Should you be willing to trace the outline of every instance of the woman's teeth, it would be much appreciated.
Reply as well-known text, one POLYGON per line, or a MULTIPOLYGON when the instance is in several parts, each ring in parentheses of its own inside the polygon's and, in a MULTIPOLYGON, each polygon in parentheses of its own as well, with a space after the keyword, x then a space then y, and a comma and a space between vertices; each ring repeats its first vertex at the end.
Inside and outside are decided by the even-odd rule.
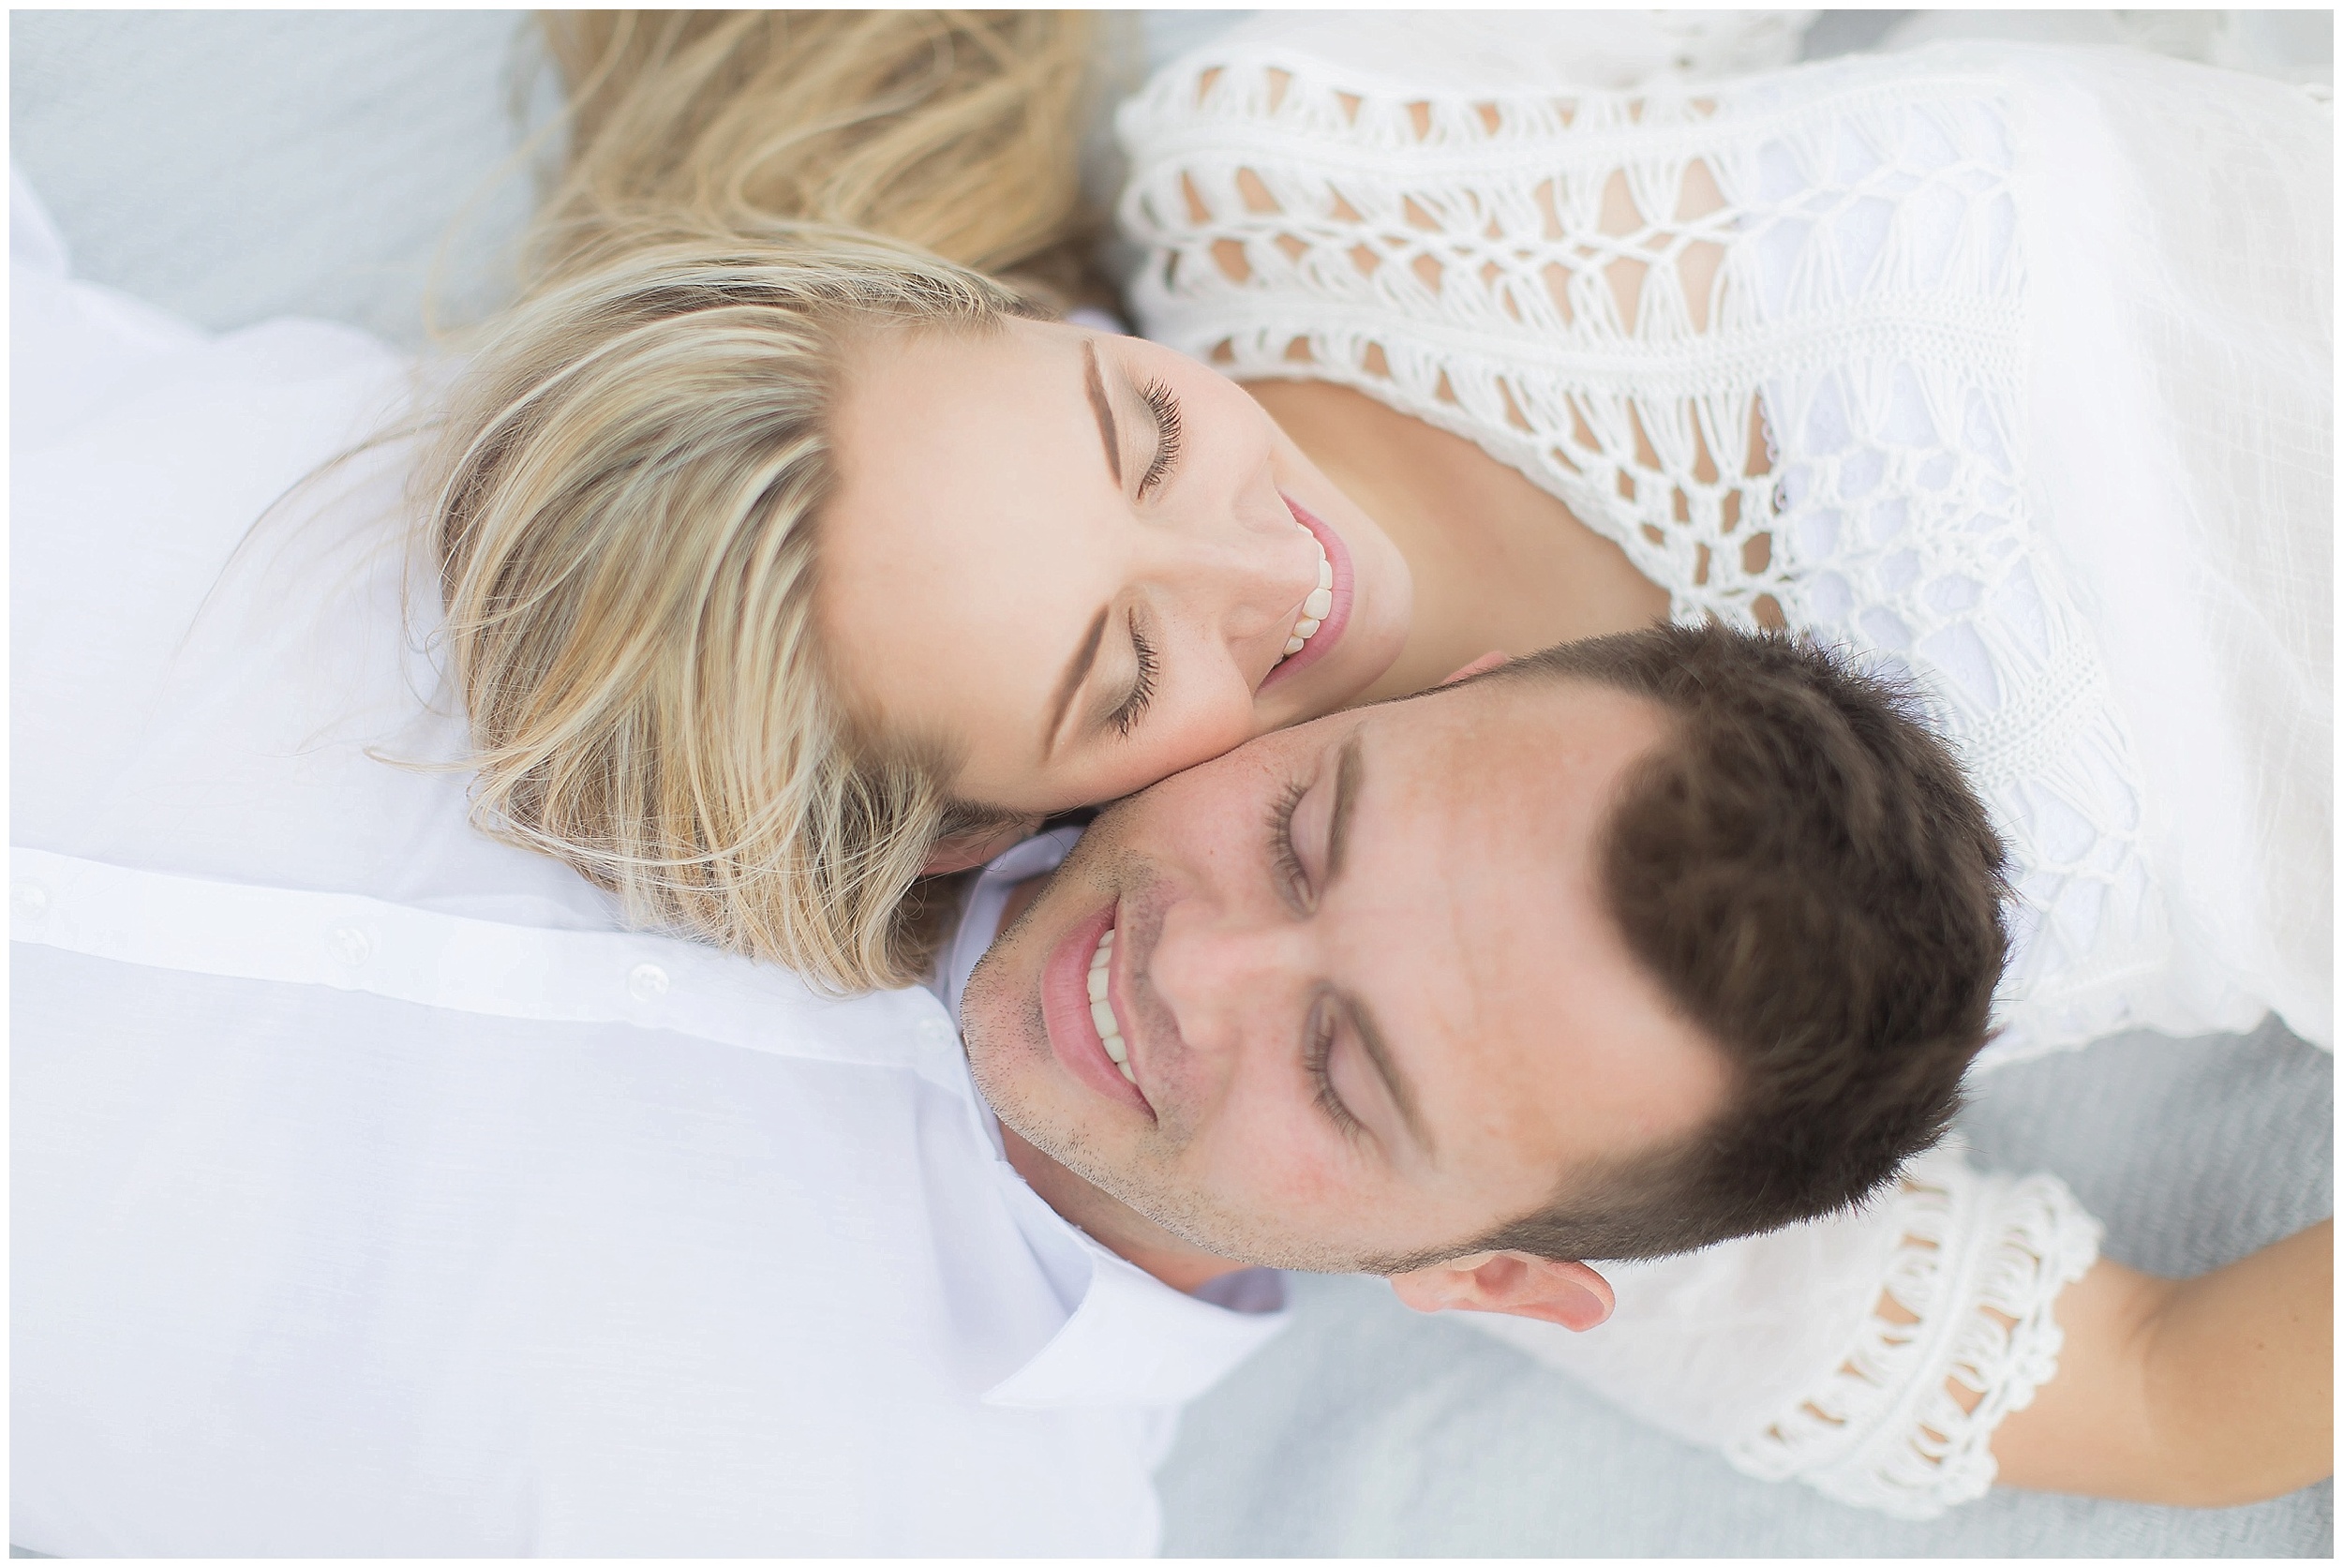
POLYGON ((1092 1019, 1107 1053, 1126 1079, 1136 1086, 1135 1075, 1127 1061, 1127 1051, 1108 997, 1108 975, 1115 932, 1111 927, 1101 935, 1089 967, 1087 983, 1092 1019))
POLYGON ((1317 586, 1305 601, 1302 617, 1297 620, 1280 658, 1289 657, 1300 650, 1321 625, 1332 607, 1333 572, 1322 545, 1306 527, 1302 530, 1318 550, 1317 586))

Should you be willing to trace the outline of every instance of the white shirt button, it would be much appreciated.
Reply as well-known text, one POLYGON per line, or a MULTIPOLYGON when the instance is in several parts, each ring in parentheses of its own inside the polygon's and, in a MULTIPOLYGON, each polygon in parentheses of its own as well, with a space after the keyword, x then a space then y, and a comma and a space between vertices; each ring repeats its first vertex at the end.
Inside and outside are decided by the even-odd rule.
POLYGON ((339 927, 329 934, 329 944, 337 958, 348 966, 354 968, 364 964, 371 955, 374 943, 366 933, 355 927, 339 927))
POLYGON ((665 993, 670 988, 669 977, 662 966, 649 963, 642 963, 634 966, 627 976, 627 988, 630 994, 638 1001, 649 1001, 665 993))
POLYGON ((49 910, 51 899, 47 889, 37 880, 28 877, 17 879, 11 886, 10 907, 13 918, 27 920, 37 919, 49 910))

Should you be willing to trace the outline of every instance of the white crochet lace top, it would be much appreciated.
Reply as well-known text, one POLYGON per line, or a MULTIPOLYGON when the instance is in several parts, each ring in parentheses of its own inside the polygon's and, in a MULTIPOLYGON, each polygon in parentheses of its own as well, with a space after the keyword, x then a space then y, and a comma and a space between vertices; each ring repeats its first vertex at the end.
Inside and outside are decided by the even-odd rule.
MULTIPOLYGON (((2013 959, 1981 1068, 2137 1026, 2185 1034, 2249 1027, 2274 1007, 2300 1035, 2330 1044, 2330 227, 2331 112, 2293 89, 2141 55, 1967 46, 1694 82, 1566 90, 1569 17, 1263 15, 1160 70, 1117 122, 1131 166, 1119 223, 1142 254, 1128 292, 1142 331, 1239 378, 1335 381, 1470 440, 1545 487, 1670 592, 1677 616, 1801 628, 1908 677, 1995 814, 2013 853, 2013 959)), ((1799 1243, 1773 1238, 1623 1272, 1615 1322, 1556 1353, 1602 1387, 1762 1475, 1798 1474, 1838 1496, 1917 1517, 1985 1489, 1992 1427, 2055 1363, 2052 1298, 2095 1256, 2096 1230, 2056 1182, 1984 1179, 1947 1155, 1888 1202, 1799 1243), (1802 1345, 1746 1355, 1743 1333, 1675 1311, 1764 1279, 1797 1305, 1802 1345), (1646 1316, 1726 1351, 1663 1350, 1629 1323, 1632 1294, 1646 1316), (1779 1270, 1769 1261, 1806 1244, 1830 1253, 1834 1270, 1779 1270), (1757 1362, 1805 1380, 1725 1375, 1757 1362)), ((1500 1320, 1533 1345, 1567 1337, 1500 1320)))

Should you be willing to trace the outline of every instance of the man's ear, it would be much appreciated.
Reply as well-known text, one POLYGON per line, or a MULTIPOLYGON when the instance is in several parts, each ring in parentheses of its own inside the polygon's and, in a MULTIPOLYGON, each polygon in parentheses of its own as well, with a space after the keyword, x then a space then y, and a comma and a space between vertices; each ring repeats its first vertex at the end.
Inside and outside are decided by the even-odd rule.
POLYGON ((1508 1251, 1472 1255, 1388 1278, 1400 1301, 1421 1312, 1463 1309, 1515 1315, 1553 1322, 1577 1332, 1595 1327, 1607 1319, 1616 1305, 1611 1288, 1602 1276, 1582 1262, 1554 1262, 1519 1252, 1508 1251))
POLYGON ((1033 834, 1044 818, 1037 815, 947 835, 935 843, 922 867, 921 875, 947 874, 982 865, 1033 834))
POLYGON ((1509 656, 1500 650, 1491 650, 1465 665, 1444 678, 1439 684, 1455 683, 1500 665, 1507 662, 1509 656))

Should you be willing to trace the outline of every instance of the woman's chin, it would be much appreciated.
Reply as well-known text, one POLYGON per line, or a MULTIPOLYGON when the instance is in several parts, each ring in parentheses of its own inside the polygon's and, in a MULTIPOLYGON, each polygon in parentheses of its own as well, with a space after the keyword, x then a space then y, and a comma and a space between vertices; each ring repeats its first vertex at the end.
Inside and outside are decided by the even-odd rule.
POLYGON ((1359 593, 1342 648, 1295 684, 1295 694, 1310 709, 1302 718, 1316 717, 1385 696, 1407 694, 1381 690, 1406 650, 1410 624, 1404 607, 1410 596, 1403 566, 1395 594, 1387 582, 1359 593), (1394 615, 1394 599, 1399 601, 1399 613, 1394 615))
POLYGON ((1396 635, 1387 627, 1355 620, 1343 645, 1329 656, 1284 679, 1265 680, 1258 694, 1262 733, 1312 721, 1368 700, 1374 688, 1397 661, 1405 644, 1404 632, 1396 635))

